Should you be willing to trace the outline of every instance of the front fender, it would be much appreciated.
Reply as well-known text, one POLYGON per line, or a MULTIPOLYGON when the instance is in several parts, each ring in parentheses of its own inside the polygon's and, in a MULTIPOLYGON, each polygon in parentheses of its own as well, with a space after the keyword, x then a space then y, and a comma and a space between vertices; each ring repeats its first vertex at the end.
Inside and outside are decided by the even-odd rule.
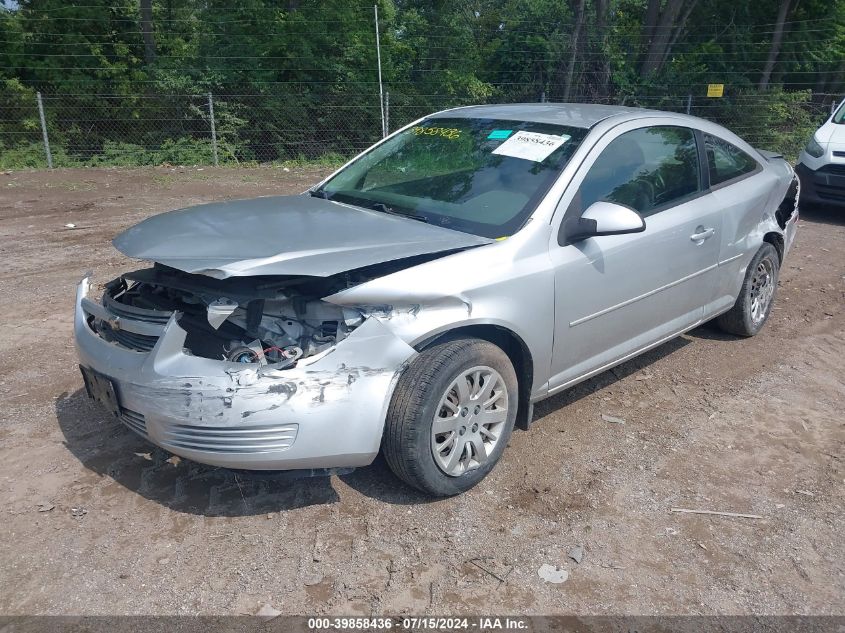
POLYGON ((440 289, 422 269, 428 265, 400 272, 371 282, 352 289, 354 293, 342 293, 326 298, 327 301, 355 306, 382 323, 410 346, 415 347, 432 338, 454 329, 477 325, 494 326, 510 331, 523 341, 533 361, 533 375, 532 398, 541 396, 548 380, 552 354, 554 315, 554 276, 547 255, 512 262, 510 266, 487 269, 483 279, 476 278, 463 285, 445 282, 440 289))

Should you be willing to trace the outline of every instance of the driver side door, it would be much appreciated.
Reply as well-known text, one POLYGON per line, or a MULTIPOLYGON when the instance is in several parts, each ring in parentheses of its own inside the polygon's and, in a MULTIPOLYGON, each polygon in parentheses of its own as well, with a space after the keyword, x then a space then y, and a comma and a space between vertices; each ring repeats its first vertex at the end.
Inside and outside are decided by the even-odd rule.
POLYGON ((549 247, 555 271, 555 327, 550 392, 560 390, 691 328, 702 320, 705 306, 715 295, 721 219, 719 210, 711 207, 704 186, 698 137, 692 129, 670 125, 642 126, 642 121, 621 125, 601 139, 576 175, 560 203, 566 210, 558 240, 549 247), (627 206, 638 212, 646 223, 644 232, 593 237, 567 244, 566 220, 579 217, 592 203, 603 200, 627 206), (625 130, 638 123, 641 127, 625 130))

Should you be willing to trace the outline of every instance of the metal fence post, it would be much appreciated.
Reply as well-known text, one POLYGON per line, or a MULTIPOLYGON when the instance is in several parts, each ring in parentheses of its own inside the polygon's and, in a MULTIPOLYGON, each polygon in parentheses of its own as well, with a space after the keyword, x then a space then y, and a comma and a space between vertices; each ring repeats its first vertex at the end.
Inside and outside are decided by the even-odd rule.
POLYGON ((375 33, 378 71, 379 94, 381 110, 382 138, 387 137, 387 129, 385 117, 384 97, 382 79, 382 73, 380 47, 378 15, 378 9, 377 5, 374 5, 374 11, 375 33))
POLYGON ((50 148, 48 134, 41 94, 39 90, 36 94, 39 114, 43 137, 43 141, 45 149, 48 167, 52 170, 53 166, 52 156, 50 148))
POLYGON ((389 122, 389 91, 385 91, 384 107, 385 113, 385 136, 389 134, 390 127, 389 122))
POLYGON ((213 161, 214 167, 218 166, 218 153, 217 140, 214 111, 212 93, 208 92, 208 104, 210 120, 211 135, 212 139, 213 161))
POLYGON ((690 93, 687 98, 686 109, 686 114, 689 115, 691 111, 692 96, 690 93))

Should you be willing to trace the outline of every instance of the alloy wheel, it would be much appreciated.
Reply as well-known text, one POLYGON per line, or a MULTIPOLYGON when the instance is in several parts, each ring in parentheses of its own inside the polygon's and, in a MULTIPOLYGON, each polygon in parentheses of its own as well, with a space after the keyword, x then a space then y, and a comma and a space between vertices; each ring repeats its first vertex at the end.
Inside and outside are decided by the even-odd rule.
POLYGON ((751 279, 751 316, 752 322, 756 325, 760 323, 766 316, 775 291, 775 270, 773 262, 767 257, 760 261, 751 279))
POLYGON ((486 463, 497 445, 508 416, 508 392, 502 376, 493 368, 486 366, 478 366, 463 371, 452 382, 439 402, 432 425, 431 448, 438 467, 449 476, 459 476, 486 463))

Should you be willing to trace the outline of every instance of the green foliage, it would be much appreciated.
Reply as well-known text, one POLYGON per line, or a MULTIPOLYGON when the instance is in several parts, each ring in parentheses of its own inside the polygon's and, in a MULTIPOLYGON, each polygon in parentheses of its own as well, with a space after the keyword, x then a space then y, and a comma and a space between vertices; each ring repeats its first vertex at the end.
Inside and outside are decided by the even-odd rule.
POLYGON ((13 169, 42 168, 46 167, 47 163, 43 144, 30 143, 28 144, 22 144, 15 147, 4 147, 0 146, 0 169, 4 170, 13 169))
MULTIPOLYGON (((44 147, 41 142, 22 143, 12 147, 4 147, 0 144, 0 170, 12 170, 38 168, 47 168, 47 161, 44 147)), ((53 163, 55 167, 80 167, 85 165, 74 158, 67 155, 62 147, 52 148, 53 163)))
MULTIPOLYGON (((0 165, 42 166, 43 162, 35 91, 42 91, 56 165, 133 165, 209 163, 212 159, 207 93, 213 93, 219 159, 222 164, 321 162, 357 152, 382 136, 372 7, 343 0, 243 0, 152 0, 155 56, 149 58, 141 32, 138 0, 20 0, 17 10, 0 9, 0 165)), ((802 0, 791 11, 767 90, 757 89, 770 48, 779 2, 738 3, 733 0, 671 0, 691 8, 669 24, 673 36, 657 71, 643 73, 643 61, 649 42, 643 31, 650 0, 586 0, 585 20, 576 43, 574 25, 580 0, 378 0, 384 86, 390 94, 390 129, 394 129, 429 112, 468 103, 561 100, 571 61, 574 69, 571 98, 684 111, 688 95, 693 95, 692 113, 722 122, 759 145, 793 154, 845 83, 845 2, 802 0), (726 98, 709 101, 704 95, 707 83, 726 83, 726 98)))
POLYGON ((142 146, 130 143, 110 141, 106 141, 103 146, 101 153, 93 156, 88 163, 92 166, 106 166, 129 167, 144 165, 155 165, 159 164, 153 158, 153 152, 149 152, 142 146))
MULTIPOLYGON (((209 164, 211 160, 211 143, 188 139, 166 140, 161 149, 149 150, 141 146, 129 143, 106 142, 101 153, 96 154, 86 161, 67 155, 62 147, 56 148, 53 152, 54 167, 74 168, 95 167, 140 167, 147 166, 180 165, 188 166, 209 164)), ((11 148, 0 147, 0 170, 42 169, 47 167, 46 157, 43 144, 39 142, 21 145, 11 148)), ((334 152, 330 152, 322 156, 312 159, 302 156, 292 159, 270 163, 276 167, 293 169, 310 168, 338 168, 352 157, 334 152)), ((220 166, 256 165, 256 161, 227 161, 221 157, 220 166)))
POLYGON ((210 164, 213 154, 211 141, 188 138, 166 139, 159 150, 152 152, 153 164, 189 165, 202 164, 210 164))
POLYGON ((282 168, 337 168, 341 166, 352 157, 335 152, 330 152, 313 159, 308 159, 303 156, 293 159, 282 161, 276 164, 282 168))
POLYGON ((716 107, 707 114, 711 118, 740 133, 743 138, 756 147, 781 152, 791 160, 795 160, 811 134, 820 122, 812 113, 811 91, 787 92, 777 90, 770 93, 764 102, 756 101, 754 92, 750 91, 716 101, 716 107))
POLYGON ((101 152, 92 157, 84 163, 91 166, 143 166, 170 165, 202 165, 212 163, 212 149, 211 142, 207 140, 201 140, 184 137, 177 139, 165 139, 159 148, 151 150, 135 144, 120 142, 106 141, 101 152))

